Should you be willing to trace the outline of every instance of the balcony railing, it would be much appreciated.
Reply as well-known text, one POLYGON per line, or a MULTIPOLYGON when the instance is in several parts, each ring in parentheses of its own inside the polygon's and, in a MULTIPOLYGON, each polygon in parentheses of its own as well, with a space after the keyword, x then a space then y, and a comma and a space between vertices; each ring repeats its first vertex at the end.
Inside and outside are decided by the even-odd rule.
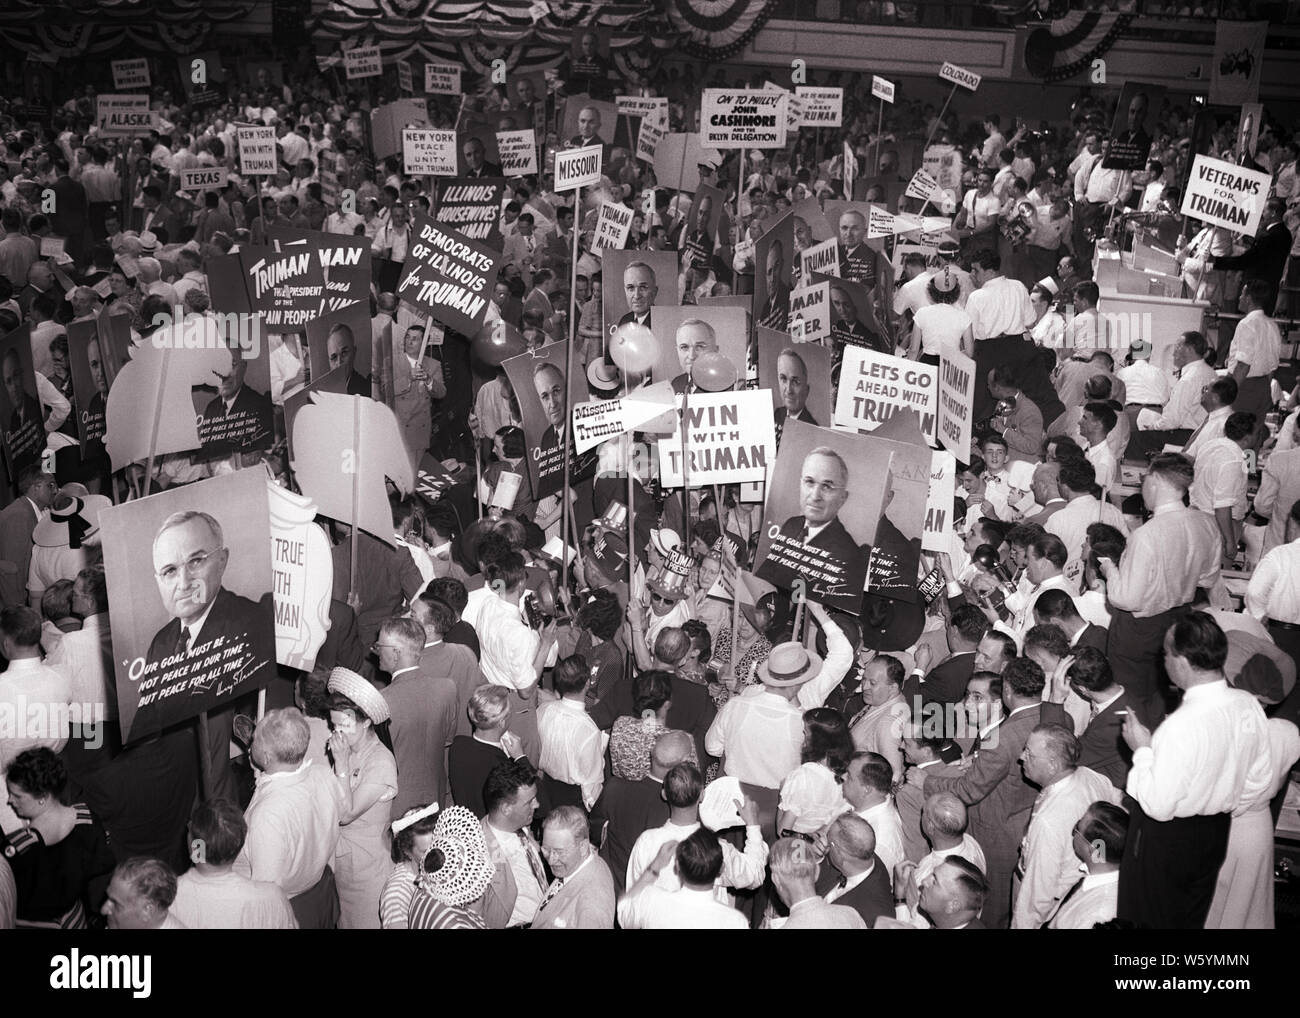
POLYGON ((949 29, 994 29, 1041 23, 1074 10, 1113 11, 1178 22, 1202 22, 1212 29, 1214 19, 1263 20, 1275 23, 1300 23, 1300 5, 1279 0, 1089 0, 1069 2, 1062 0, 1002 0, 998 3, 987 0, 916 0, 912 3, 889 0, 782 0, 772 17, 776 20, 808 21, 864 25, 909 26, 949 29))

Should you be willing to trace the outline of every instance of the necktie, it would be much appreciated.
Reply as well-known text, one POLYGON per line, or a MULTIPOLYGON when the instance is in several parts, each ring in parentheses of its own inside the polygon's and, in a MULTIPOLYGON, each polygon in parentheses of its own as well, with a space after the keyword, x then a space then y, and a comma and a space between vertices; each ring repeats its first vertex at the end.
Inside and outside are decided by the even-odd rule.
POLYGON ((1208 415, 1206 420, 1201 423, 1193 432, 1184 445, 1184 452, 1192 446, 1203 430, 1208 422, 1208 415))
POLYGON ((547 888, 544 868, 536 849, 524 831, 520 829, 517 833, 535 877, 543 891, 547 888))
POLYGON ((801 541, 806 544, 810 538, 810 528, 806 525, 802 528, 801 537, 801 541))
POLYGON ((565 878, 557 878, 550 886, 543 898, 539 910, 544 907, 557 896, 565 882, 565 878))
POLYGON ((173 655, 183 655, 187 654, 190 645, 191 635, 190 630, 186 627, 182 625, 179 636, 173 651, 173 655))

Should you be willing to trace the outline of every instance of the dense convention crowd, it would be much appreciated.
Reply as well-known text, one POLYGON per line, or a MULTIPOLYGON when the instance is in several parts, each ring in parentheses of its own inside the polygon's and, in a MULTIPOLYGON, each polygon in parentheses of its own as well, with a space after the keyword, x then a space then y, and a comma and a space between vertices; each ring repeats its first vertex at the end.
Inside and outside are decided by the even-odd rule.
MULTIPOLYGON (((29 326, 38 397, 20 394, 17 357, 3 362, 13 428, 43 426, 47 453, 20 470, 0 520, 0 703, 6 719, 79 702, 102 705, 98 720, 0 729, 7 802, 0 816, 0 928, 1013 928, 1273 928, 1275 826, 1300 749, 1295 670, 1300 645, 1300 395, 1282 341, 1300 206, 1295 125, 1265 116, 1253 148, 1242 148, 1234 117, 1194 145, 1195 107, 1173 94, 1151 116, 1152 150, 1143 170, 1103 169, 1116 90, 1081 89, 1067 117, 1036 123, 967 94, 944 108, 907 99, 879 110, 866 75, 810 72, 810 82, 844 87, 843 127, 791 131, 785 149, 702 155, 701 178, 724 197, 729 236, 688 231, 692 194, 662 186, 631 143, 604 145, 603 180, 574 203, 545 173, 508 179, 498 224, 504 243, 484 332, 504 325, 517 353, 568 340, 594 395, 611 395, 601 256, 590 251, 602 201, 634 210, 626 249, 677 253, 681 304, 753 294, 772 265, 755 265, 755 243, 799 202, 845 200, 846 162, 881 185, 866 200, 950 221, 935 249, 890 265, 887 240, 863 346, 931 364, 955 350, 975 360, 974 440, 958 464, 951 550, 924 553, 917 577, 938 579, 933 601, 867 594, 851 610, 747 583, 764 512, 735 486, 666 489, 636 435, 605 442, 595 477, 574 485, 571 505, 521 486, 512 503, 493 498, 499 479, 534 453, 507 373, 471 355, 483 338, 452 333, 419 359, 426 323, 395 296, 415 217, 430 210, 432 179, 404 174, 401 156, 373 159, 368 112, 376 96, 306 59, 285 61, 285 75, 223 84, 216 104, 195 107, 183 90, 151 89, 160 128, 133 138, 95 129, 95 88, 68 75, 47 118, 30 117, 21 99, 0 100, 0 336, 29 326), (95 509, 253 466, 292 489, 282 405, 312 375, 304 342, 269 335, 275 445, 215 458, 169 452, 114 472, 103 444, 78 432, 67 330, 104 315, 128 321, 134 350, 176 309, 211 315, 210 260, 268 240, 276 226, 366 238, 374 261, 369 311, 375 337, 392 335, 407 385, 392 405, 413 464, 435 460, 451 481, 438 497, 389 489, 393 543, 329 522, 334 580, 327 635, 310 672, 283 667, 264 693, 123 745, 116 699, 114 637, 137 605, 109 596, 95 509), (1092 269, 1097 245, 1123 250, 1139 231, 1172 251, 1189 294, 1214 304, 1216 325, 1183 334, 1170 372, 1153 365, 1138 342, 1113 342, 1092 269), (1181 187, 1196 151, 1272 176, 1259 236, 1247 239, 1179 216, 1181 187), (903 196, 907 151, 953 145, 963 176, 929 202, 903 196), (273 178, 240 175, 235 125, 273 125, 280 168, 273 178), (183 192, 179 175, 199 166, 229 171, 219 190, 183 192)), ((430 127, 452 129, 466 113, 515 126, 540 102, 548 151, 571 144, 558 127, 565 94, 667 96, 670 132, 694 130, 704 87, 761 87, 769 74, 676 59, 638 79, 559 75, 544 98, 466 76, 466 97, 429 96, 430 127)), ((243 538, 197 512, 183 519, 205 549, 178 566, 190 578, 243 538)), ((808 399, 798 357, 783 358, 779 423, 808 399)), ((848 468, 823 454, 822 499, 842 505, 848 468)), ((628 269, 629 319, 641 323, 674 282, 645 297, 628 269)), ((383 399, 384 379, 354 376, 347 391, 383 399)), ((217 387, 230 408, 243 379, 235 369, 217 387)))

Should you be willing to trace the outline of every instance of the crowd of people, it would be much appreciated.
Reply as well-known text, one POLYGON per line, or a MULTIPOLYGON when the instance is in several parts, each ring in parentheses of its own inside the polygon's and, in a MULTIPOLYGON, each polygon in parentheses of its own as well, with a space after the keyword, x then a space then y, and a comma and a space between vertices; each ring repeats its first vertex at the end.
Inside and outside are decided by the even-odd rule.
MULTIPOLYGON (((1296 763, 1300 594, 1285 563, 1300 558, 1300 391, 1288 392, 1276 313, 1297 234, 1296 135, 1269 120, 1248 152, 1231 122, 1216 127, 1208 153, 1273 175, 1259 238, 1240 238, 1176 215, 1193 148, 1193 107, 1165 101, 1144 171, 1105 170, 1107 100, 1083 92, 1066 121, 1038 124, 966 101, 967 116, 903 100, 882 118, 861 75, 822 76, 845 89, 842 129, 792 131, 787 149, 702 158, 702 180, 726 198, 730 235, 687 230, 693 197, 662 186, 631 144, 604 144, 603 181, 575 203, 544 174, 508 179, 499 225, 504 249, 484 331, 506 322, 532 352, 568 339, 594 393, 616 391, 594 227, 606 200, 634 210, 627 249, 680 253, 676 288, 641 263, 626 270, 627 323, 648 325, 655 306, 753 294, 788 294, 796 264, 755 266, 755 242, 801 202, 846 200, 846 161, 871 182, 864 200, 919 214, 926 202, 901 196, 907 153, 932 142, 958 154, 962 181, 932 203, 952 221, 931 251, 890 261, 894 239, 881 246, 869 326, 841 314, 828 346, 862 345, 932 364, 963 351, 977 364, 973 445, 960 460, 951 549, 926 554, 915 581, 939 579, 932 601, 867 594, 847 612, 750 581, 763 513, 735 487, 666 490, 632 434, 606 441, 595 476, 564 495, 534 496, 521 464, 533 446, 507 373, 469 357, 480 338, 451 333, 421 361, 425 320, 394 296, 414 217, 434 205, 430 179, 404 174, 401 156, 373 159, 363 99, 299 60, 281 82, 263 74, 202 109, 155 88, 159 128, 139 137, 107 137, 95 127, 95 88, 80 88, 43 123, 0 103, 0 337, 27 327, 38 394, 22 395, 17 354, 3 361, 12 435, 42 427, 46 452, 12 472, 13 500, 0 514, 0 709, 99 705, 92 722, 0 729, 7 806, 0 814, 0 927, 457 929, 660 928, 1272 928, 1274 830, 1296 763), (389 489, 395 544, 335 526, 329 632, 310 673, 282 667, 263 697, 226 705, 231 742, 200 764, 195 722, 123 745, 117 730, 113 619, 134 606, 109 597, 95 513, 116 501, 255 466, 292 488, 282 405, 311 375, 301 338, 270 336, 274 445, 215 457, 178 452, 113 473, 100 434, 80 432, 67 331, 73 323, 123 318, 136 346, 175 308, 211 315, 210 259, 267 242, 273 226, 367 238, 373 258, 372 327, 404 382, 351 372, 348 391, 393 402, 413 464, 430 454, 458 484, 436 500, 389 489), (1100 240, 1122 245, 1138 219, 1176 251, 1188 289, 1243 312, 1230 342, 1197 330, 1182 335, 1170 373, 1113 338, 1091 264, 1100 240), (272 180, 240 176, 236 123, 274 125, 280 166, 272 180), (223 168, 227 183, 197 196, 178 187, 182 170, 223 168), (566 561, 564 512, 576 514, 580 555, 566 561), (511 497, 494 498, 505 474, 524 475, 511 497)), ((547 123, 542 152, 565 146, 557 126, 566 91, 668 97, 670 130, 692 129, 702 87, 755 85, 730 67, 674 63, 636 80, 560 81, 547 97, 487 84, 461 102, 429 102, 430 126, 453 129, 466 110, 512 124, 547 123)), ((794 348, 782 354, 778 423, 806 415, 806 369, 794 348)), ((536 372, 563 438, 564 376, 536 372)), ((357 340, 330 333, 328 364, 352 366, 357 340)), ((216 391, 230 409, 244 381, 238 357, 216 391)), ((492 174, 473 139, 463 143, 471 177, 492 174)), ((110 392, 93 350, 90 369, 101 398, 110 392)), ((689 354, 676 391, 696 391, 689 354)))

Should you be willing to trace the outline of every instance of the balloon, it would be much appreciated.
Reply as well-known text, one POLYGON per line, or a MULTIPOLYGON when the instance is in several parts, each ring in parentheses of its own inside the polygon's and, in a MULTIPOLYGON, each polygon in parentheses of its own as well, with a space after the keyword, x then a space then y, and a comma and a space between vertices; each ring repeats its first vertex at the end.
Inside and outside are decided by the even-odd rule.
POLYGON ((506 359, 525 352, 528 348, 523 336, 513 325, 499 319, 488 324, 473 338, 471 345, 472 353, 488 366, 500 366, 506 359))
POLYGON ((618 327, 611 338, 609 349, 609 358, 623 371, 638 374, 648 371, 658 359, 660 350, 658 341, 649 328, 634 322, 630 322, 618 327))
POLYGON ((692 380, 699 389, 709 392, 720 392, 731 388, 737 381, 738 373, 734 364, 724 355, 718 352, 707 352, 697 357, 693 363, 691 371, 692 380))

